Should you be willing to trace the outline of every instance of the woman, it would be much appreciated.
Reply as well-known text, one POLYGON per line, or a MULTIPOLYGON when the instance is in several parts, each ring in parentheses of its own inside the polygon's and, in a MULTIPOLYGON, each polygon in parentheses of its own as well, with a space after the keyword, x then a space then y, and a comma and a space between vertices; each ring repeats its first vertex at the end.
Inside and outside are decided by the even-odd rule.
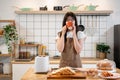
POLYGON ((62 26, 63 26, 61 31, 59 32, 58 33, 57 40, 56 42, 58 51, 62 53, 61 54, 60 67, 64 67, 68 66, 73 67, 82 67, 81 61, 80 58, 80 53, 82 49, 85 38, 85 34, 82 32, 80 30, 78 26, 77 21, 75 14, 71 12, 67 12, 64 17, 62 26), (68 22, 71 21, 73 23, 72 28, 70 31, 68 27, 67 29, 67 22, 68 22))

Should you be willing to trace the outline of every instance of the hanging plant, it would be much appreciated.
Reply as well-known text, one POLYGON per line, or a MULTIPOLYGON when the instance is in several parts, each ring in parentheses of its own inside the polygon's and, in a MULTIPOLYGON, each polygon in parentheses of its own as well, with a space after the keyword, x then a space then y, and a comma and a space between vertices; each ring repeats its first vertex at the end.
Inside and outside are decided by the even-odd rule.
POLYGON ((18 37, 17 31, 15 26, 13 25, 9 25, 11 24, 4 26, 3 25, 4 32, 3 37, 4 35, 5 42, 8 47, 8 52, 11 53, 12 51, 12 49, 13 43, 17 43, 18 37))

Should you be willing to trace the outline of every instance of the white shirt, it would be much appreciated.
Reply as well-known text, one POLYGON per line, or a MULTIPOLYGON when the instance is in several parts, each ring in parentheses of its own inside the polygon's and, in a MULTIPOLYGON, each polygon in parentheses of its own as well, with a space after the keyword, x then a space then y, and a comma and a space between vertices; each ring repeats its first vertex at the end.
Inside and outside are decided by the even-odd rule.
MULTIPOLYGON (((87 36, 83 33, 85 32, 79 31, 77 33, 77 38, 80 39, 85 38, 87 36)), ((69 38, 73 38, 72 32, 70 30, 68 33, 67 31, 67 36, 65 37, 69 38)), ((60 37, 57 35, 56 39, 58 39, 60 37)))

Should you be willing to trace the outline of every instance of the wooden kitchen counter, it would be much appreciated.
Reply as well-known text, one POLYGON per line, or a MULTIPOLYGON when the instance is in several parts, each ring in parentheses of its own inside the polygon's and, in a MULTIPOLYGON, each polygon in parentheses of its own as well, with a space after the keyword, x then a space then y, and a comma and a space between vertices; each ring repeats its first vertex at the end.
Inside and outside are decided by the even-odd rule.
MULTIPOLYGON (((47 74, 36 74, 34 73, 34 69, 33 68, 29 68, 27 72, 22 76, 21 80, 47 80, 47 74)), ((106 79, 102 79, 98 77, 99 78, 93 78, 95 79, 91 78, 88 78, 87 76, 86 80, 105 80, 106 79)), ((84 80, 86 79, 63 79, 66 80, 84 80)), ((120 69, 117 69, 117 73, 120 73, 120 69)), ((61 80, 59 79, 53 79, 55 80, 61 80)), ((116 80, 120 80, 120 79, 114 79, 116 80)), ((52 79, 48 79, 51 80, 52 80, 52 79)))
MULTIPOLYGON (((83 64, 95 64, 100 60, 102 59, 96 58, 81 58, 82 65, 83 64)), ((14 60, 10 63, 15 64, 34 64, 34 60, 30 61, 14 61, 14 60)), ((60 60, 61 59, 57 59, 49 58, 50 65, 51 64, 59 64, 60 60)))

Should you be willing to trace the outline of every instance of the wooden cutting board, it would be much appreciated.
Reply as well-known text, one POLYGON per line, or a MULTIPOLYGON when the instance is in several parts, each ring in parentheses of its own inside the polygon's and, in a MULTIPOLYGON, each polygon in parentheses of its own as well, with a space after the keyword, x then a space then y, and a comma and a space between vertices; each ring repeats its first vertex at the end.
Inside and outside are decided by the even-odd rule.
POLYGON ((51 79, 86 79, 86 74, 83 72, 76 72, 76 74, 74 75, 50 75, 50 73, 48 73, 47 78, 48 80, 51 79))

